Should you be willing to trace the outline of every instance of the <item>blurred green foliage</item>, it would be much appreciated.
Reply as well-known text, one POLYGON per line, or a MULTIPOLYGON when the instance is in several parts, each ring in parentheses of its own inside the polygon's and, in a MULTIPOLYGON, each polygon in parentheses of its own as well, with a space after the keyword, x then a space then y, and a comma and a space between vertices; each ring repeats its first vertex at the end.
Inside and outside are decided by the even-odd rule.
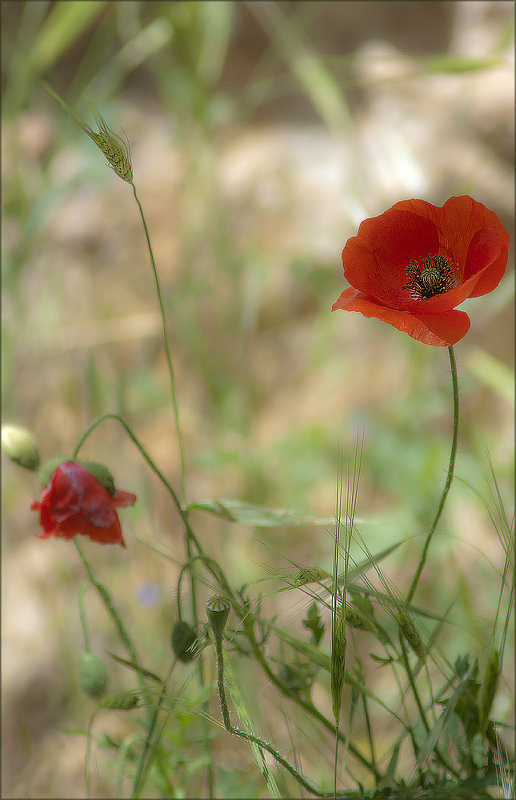
MULTIPOLYGON (((395 540, 408 539, 388 564, 402 584, 408 581, 444 481, 450 438, 451 398, 445 351, 423 347, 374 321, 329 314, 331 304, 341 290, 340 250, 351 231, 347 220, 332 260, 283 246, 273 225, 265 241, 247 235, 246 207, 236 209, 221 198, 217 168, 235 130, 259 131, 262 126, 317 124, 348 148, 365 107, 355 45, 339 49, 331 35, 332 3, 136 2, 5 2, 1 3, 4 149, 2 267, 2 393, 5 420, 32 426, 43 446, 43 459, 72 449, 85 427, 99 414, 111 411, 130 419, 175 482, 178 463, 157 325, 131 337, 135 314, 156 312, 150 270, 136 244, 138 219, 93 146, 38 86, 44 78, 82 113, 92 99, 110 122, 134 121, 127 135, 135 149, 158 120, 182 164, 181 196, 164 196, 158 184, 147 189, 146 199, 160 198, 149 213, 150 232, 178 240, 177 255, 160 260, 187 452, 187 480, 193 500, 220 496, 308 513, 332 515, 343 450, 346 455, 363 429, 366 438, 358 501, 361 529, 373 553, 395 540), (85 213, 100 221, 98 235, 69 240, 53 223, 83 191, 85 213), (101 226, 107 200, 112 216, 101 226)), ((485 526, 485 505, 474 492, 485 492, 486 448, 495 453, 495 469, 503 497, 511 508, 513 469, 512 449, 507 446, 513 371, 505 350, 472 338, 458 346, 462 399, 461 435, 455 483, 423 589, 426 604, 440 610, 456 599, 453 631, 444 635, 455 653, 481 647, 489 632, 478 614, 490 615, 497 601, 498 539, 490 527, 495 567, 479 556, 480 567, 469 576, 456 553, 458 539, 468 550, 469 520, 458 530, 456 523, 466 505, 485 526)), ((179 558, 177 526, 154 483, 118 430, 108 428, 91 443, 91 454, 112 465, 123 486, 140 494, 140 507, 127 513, 137 531, 179 558)), ((501 63, 512 25, 501 15, 493 52, 475 59, 447 51, 449 3, 435 11, 436 29, 442 34, 440 52, 431 51, 423 27, 405 30, 417 53, 409 58, 423 96, 428 75, 471 76, 501 63)), ((276 530, 267 541, 297 560, 329 567, 332 549, 331 537, 309 527, 276 530)), ((264 551, 242 533, 205 523, 204 534, 240 574, 243 563, 252 576, 264 551)), ((8 474, 8 527, 24 537, 11 539, 13 548, 26 541, 35 518, 29 517, 27 484, 16 487, 8 474)), ((189 781, 203 763, 185 758, 179 746, 198 733, 189 711, 169 735, 177 750, 178 792, 198 785, 189 781)), ((511 317, 513 286, 509 277, 485 303, 484 331, 511 317)), ((227 798, 256 790, 255 781, 219 767, 219 787, 227 798)), ((136 591, 138 570, 128 579, 117 577, 117 562, 105 560, 119 591, 136 591)), ((134 611, 150 655, 157 632, 134 611)), ((171 609, 163 605, 153 622, 168 631, 171 609)), ((347 3, 351 30, 361 4, 347 3)), ((140 569, 152 572, 149 557, 141 556, 140 569)), ((508 168, 501 155, 495 152, 499 170, 508 168)), ((144 180, 135 162, 135 183, 144 180)), ((369 40, 370 19, 361 36, 369 40)))

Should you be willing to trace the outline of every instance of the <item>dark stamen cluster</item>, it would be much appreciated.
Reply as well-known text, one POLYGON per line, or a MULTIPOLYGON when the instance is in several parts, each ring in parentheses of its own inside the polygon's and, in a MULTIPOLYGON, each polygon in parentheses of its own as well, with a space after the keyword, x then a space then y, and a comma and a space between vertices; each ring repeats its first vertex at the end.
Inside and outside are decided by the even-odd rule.
POLYGON ((426 300, 436 295, 446 293, 456 285, 453 270, 453 264, 443 256, 429 254, 423 259, 411 260, 405 271, 410 279, 402 288, 410 291, 413 300, 426 300))

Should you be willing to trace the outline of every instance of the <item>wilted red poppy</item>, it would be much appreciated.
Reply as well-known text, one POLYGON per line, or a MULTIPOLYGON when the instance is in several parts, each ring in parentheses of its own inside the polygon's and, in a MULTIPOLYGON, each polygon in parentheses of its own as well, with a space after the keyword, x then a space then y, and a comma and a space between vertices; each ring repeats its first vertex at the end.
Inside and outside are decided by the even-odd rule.
MULTIPOLYGON (((94 541, 104 544, 119 544, 125 548, 116 508, 132 505, 136 500, 136 495, 123 491, 109 490, 83 465, 74 461, 63 461, 53 472, 38 501, 32 499, 31 510, 40 510, 40 521, 43 531, 37 535, 41 538, 59 537, 69 540, 77 534, 87 535, 94 541)), ((105 468, 100 467, 104 474, 110 475, 105 468)), ((101 465, 91 465, 94 470, 101 465)))
POLYGON ((426 344, 437 346, 451 346, 466 334, 471 324, 467 313, 453 309, 466 299, 487 294, 498 285, 506 269, 510 237, 496 215, 482 204, 467 196, 451 197, 441 208, 419 199, 400 201, 382 214, 361 223, 357 236, 350 238, 343 249, 342 256, 345 277, 352 287, 345 290, 331 308, 357 311, 368 317, 376 317, 426 344))

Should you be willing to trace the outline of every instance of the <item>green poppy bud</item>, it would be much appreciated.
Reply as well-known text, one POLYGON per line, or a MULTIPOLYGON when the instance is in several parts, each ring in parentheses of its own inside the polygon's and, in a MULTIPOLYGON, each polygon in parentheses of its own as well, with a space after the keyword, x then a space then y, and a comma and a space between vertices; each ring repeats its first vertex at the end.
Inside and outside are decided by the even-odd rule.
POLYGON ((40 463, 40 457, 38 447, 35 438, 29 430, 21 426, 4 424, 1 431, 2 450, 8 458, 17 464, 31 471, 37 471, 40 463))
POLYGON ((99 656, 91 652, 87 652, 82 655, 79 670, 79 683, 83 691, 90 697, 97 699, 104 695, 107 687, 109 677, 107 668, 99 656))
POLYGON ((183 621, 179 621, 174 624, 171 637, 172 648, 174 653, 179 660, 185 663, 194 660, 195 656, 193 648, 197 640, 197 636, 193 628, 183 621))

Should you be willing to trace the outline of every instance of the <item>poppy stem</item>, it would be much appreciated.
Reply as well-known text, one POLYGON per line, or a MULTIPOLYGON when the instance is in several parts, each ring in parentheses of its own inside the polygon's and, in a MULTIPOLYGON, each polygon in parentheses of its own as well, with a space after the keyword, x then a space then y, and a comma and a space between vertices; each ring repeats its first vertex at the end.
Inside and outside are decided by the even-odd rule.
POLYGON ((83 631, 84 643, 86 652, 89 652, 90 648, 89 643, 89 636, 86 621, 84 605, 84 593, 90 584, 86 583, 82 583, 79 588, 78 593, 78 601, 81 624, 83 631))
POLYGON ((457 370, 455 356, 451 345, 448 349, 451 369, 454 413, 452 439, 448 472, 445 485, 442 494, 437 512, 425 541, 422 554, 412 581, 407 598, 407 602, 410 603, 414 595, 423 569, 425 564, 430 543, 444 508, 445 502, 453 480, 457 446, 459 418, 459 394, 457 370))

